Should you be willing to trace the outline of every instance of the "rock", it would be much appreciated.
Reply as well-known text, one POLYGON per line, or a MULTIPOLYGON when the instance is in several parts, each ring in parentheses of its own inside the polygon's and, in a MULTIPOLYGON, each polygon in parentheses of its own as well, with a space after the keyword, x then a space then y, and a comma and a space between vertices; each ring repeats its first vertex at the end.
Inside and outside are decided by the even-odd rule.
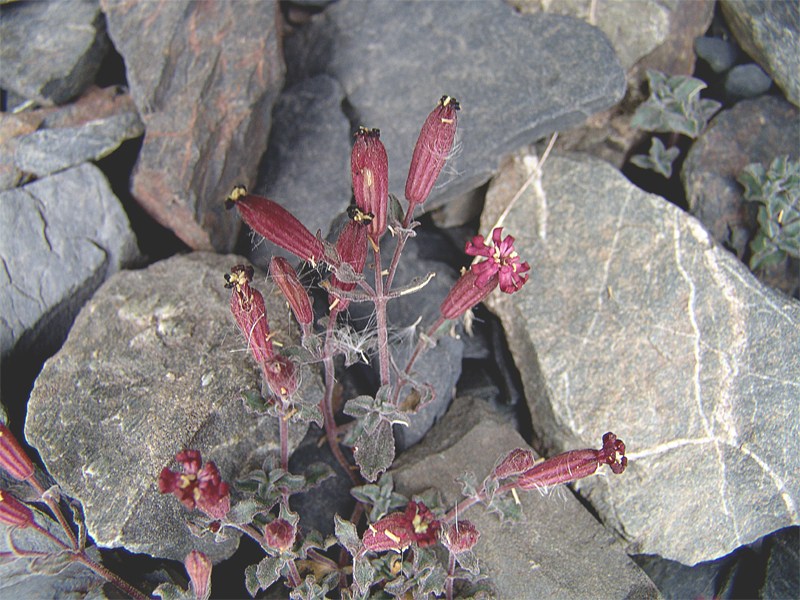
MULTIPOLYGON (((630 464, 623 477, 589 480, 578 487, 607 523, 625 534, 631 554, 654 554, 689 565, 717 558, 782 527, 797 524, 800 446, 794 431, 797 420, 797 382, 800 377, 800 303, 761 285, 740 261, 716 245, 697 220, 661 198, 636 189, 618 171, 592 158, 550 156, 540 182, 523 194, 505 221, 520 255, 532 265, 530 280, 518 294, 488 298, 489 306, 501 316, 523 382, 536 431, 548 453, 584 446, 611 430, 627 443, 630 464)), ((515 160, 501 178, 500 189, 513 190, 532 173, 533 158, 515 160)), ((481 227, 487 231, 510 197, 489 191, 481 227)))
POLYGON ((140 136, 145 130, 136 112, 131 112, 94 120, 82 126, 40 130, 18 138, 15 150, 15 162, 18 170, 40 177, 46 176, 90 160, 99 160, 112 152, 125 140, 140 136))
POLYGON ((767 565, 766 581, 760 592, 761 598, 793 598, 800 597, 800 578, 798 574, 798 567, 800 555, 800 533, 796 526, 779 531, 765 541, 766 550, 769 554, 767 565))
POLYGON ((433 209, 487 181, 495 172, 498 160, 504 153, 561 129, 579 124, 591 115, 612 105, 621 98, 625 84, 624 74, 605 36, 598 30, 575 19, 546 15, 522 16, 501 2, 474 2, 459 4, 420 2, 403 3, 351 1, 347 0, 330 5, 294 36, 286 39, 287 79, 293 83, 323 71, 338 80, 345 92, 353 125, 379 128, 389 159, 389 191, 402 198, 412 152, 422 124, 442 94, 452 95, 462 103, 457 149, 425 205, 425 211, 433 209))
POLYGON ((0 26, 0 87, 10 90, 31 101, 44 105, 61 104, 77 96, 92 83, 108 48, 108 40, 105 29, 105 22, 96 0, 50 0, 39 2, 14 2, 4 6, 0 26))
MULTIPOLYGON (((277 420, 248 413, 239 397, 244 390, 260 390, 260 371, 249 354, 230 314, 230 292, 224 288, 223 274, 244 260, 239 256, 197 253, 158 262, 145 270, 120 272, 103 286, 81 312, 61 351, 45 364, 31 394, 25 428, 26 439, 38 450, 46 468, 66 493, 83 504, 89 534, 100 547, 115 547, 181 561, 193 548, 203 551, 216 563, 232 554, 238 539, 215 545, 212 535, 196 539, 185 525, 191 514, 172 496, 158 493, 157 478, 163 467, 172 466, 174 453, 187 448, 200 450, 204 461, 214 461, 227 482, 261 465, 267 453, 279 450, 277 420)), ((299 339, 289 329, 290 317, 283 301, 274 295, 264 294, 274 339, 284 343, 299 339)), ((305 398, 323 397, 319 376, 308 371, 300 389, 305 398)), ((307 427, 291 423, 290 447, 295 448, 304 435, 307 427)))
POLYGON ((222 201, 236 184, 251 185, 268 138, 272 105, 283 84, 283 68, 276 25, 277 3, 192 3, 180 0, 158 5, 131 3, 120 0, 101 0, 112 42, 125 60, 130 91, 145 124, 146 133, 132 179, 131 194, 159 223, 171 229, 192 249, 231 251, 240 225, 234 211, 226 212, 222 201))
MULTIPOLYGON (((551 598, 660 598, 659 592, 648 578, 628 557, 611 532, 598 523, 564 487, 557 487, 552 497, 521 491, 519 496, 527 522, 501 525, 497 514, 488 514, 483 506, 474 506, 459 515, 459 519, 469 519, 482 535, 473 550, 500 598, 530 599, 551 598)), ((409 497, 433 487, 439 489, 447 506, 452 507, 461 499, 460 486, 453 480, 468 471, 474 473, 480 482, 489 474, 496 461, 515 448, 527 446, 517 432, 506 424, 482 401, 459 397, 443 420, 433 428, 422 443, 399 458, 392 470, 396 490, 409 497)))
POLYGON ((13 235, 0 236, 0 255, 5 266, 0 296, 0 356, 6 357, 13 347, 20 352, 32 351, 38 356, 48 356, 60 346, 81 306, 107 277, 138 259, 136 240, 119 200, 114 196, 102 172, 96 166, 87 163, 15 189, 0 192, 0 220, 13 235))
POLYGON ((793 104, 800 107, 800 6, 795 2, 787 2, 772 0, 726 0, 720 4, 724 16, 739 45, 770 74, 793 104))
MULTIPOLYGON (((324 238, 328 235, 334 218, 347 210, 351 196, 350 155, 352 144, 350 125, 341 108, 344 93, 337 81, 323 73, 303 81, 281 92, 273 110, 273 125, 255 192, 280 203, 296 217, 313 233, 320 230, 324 238)), ((296 262, 296 256, 263 239, 253 250, 251 258, 255 264, 266 268, 273 255, 280 255, 296 262)))
MULTIPOLYGON (((748 164, 759 162, 767 166, 778 156, 789 155, 796 160, 800 146, 800 111, 785 100, 770 96, 744 101, 719 113, 704 132, 693 144, 684 163, 681 176, 690 210, 717 241, 737 254, 740 258, 744 256, 750 241, 757 231, 756 207, 744 201, 743 188, 736 179, 748 164)), ((766 281, 790 294, 797 285, 797 273, 789 274, 766 281)))
POLYGON ((738 65, 731 69, 725 79, 725 89, 726 97, 733 99, 750 98, 756 97, 766 92, 770 87, 773 82, 760 66, 754 63, 738 65))
POLYGON ((702 36, 696 38, 694 46, 698 57, 706 61, 715 73, 722 73, 729 70, 735 65, 739 55, 738 47, 733 43, 727 40, 715 37, 702 36))

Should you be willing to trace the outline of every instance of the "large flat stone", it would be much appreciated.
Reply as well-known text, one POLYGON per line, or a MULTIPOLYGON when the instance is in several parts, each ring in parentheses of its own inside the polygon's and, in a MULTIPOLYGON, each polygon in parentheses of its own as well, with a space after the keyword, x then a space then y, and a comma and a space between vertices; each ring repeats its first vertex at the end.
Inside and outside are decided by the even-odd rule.
MULTIPOLYGON (((615 526, 629 542, 629 553, 657 554, 687 564, 715 559, 782 527, 798 523, 797 505, 800 494, 800 442, 796 433, 800 415, 800 304, 762 285, 737 259, 716 244, 699 222, 662 198, 642 191, 605 163, 589 158, 550 156, 542 177, 522 196, 505 221, 520 254, 532 267, 530 280, 519 294, 494 296, 489 304, 501 316, 523 380, 534 426, 549 453, 586 445, 610 429, 628 444, 630 464, 623 477, 597 478, 579 486, 605 521, 615 526)), ((487 231, 511 196, 532 171, 532 160, 519 158, 510 163, 489 194, 482 227, 487 231)))

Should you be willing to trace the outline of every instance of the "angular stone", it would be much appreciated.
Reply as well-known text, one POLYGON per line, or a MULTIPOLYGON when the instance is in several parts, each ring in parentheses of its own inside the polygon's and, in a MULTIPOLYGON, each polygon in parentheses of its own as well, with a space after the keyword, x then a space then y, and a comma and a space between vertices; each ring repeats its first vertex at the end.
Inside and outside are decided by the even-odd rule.
MULTIPOLYGON (((326 238, 335 218, 346 210, 351 198, 350 154, 352 146, 349 123, 341 108, 344 92, 336 80, 324 74, 319 74, 284 90, 278 98, 272 113, 274 121, 255 192, 281 204, 304 224, 314 235, 319 229, 326 238)), ((277 254, 296 261, 296 256, 263 239, 254 249, 251 258, 258 265, 266 268, 271 257, 277 254)))
POLYGON ((20 171, 42 177, 90 160, 99 160, 112 152, 125 140, 140 136, 144 131, 143 125, 136 112, 130 112, 91 121, 81 126, 55 129, 43 129, 18 138, 14 153, 16 166, 20 171))
MULTIPOLYGON (((164 466, 173 467, 173 454, 184 449, 200 449, 204 461, 214 461, 227 482, 261 465, 267 452, 279 451, 277 420, 249 413, 242 403, 241 392, 260 389, 260 374, 230 313, 230 291, 224 289, 223 275, 242 262, 242 257, 197 253, 158 262, 145 270, 121 272, 106 283, 80 313, 61 351, 46 363, 31 393, 25 429, 26 438, 39 452, 46 467, 67 494, 83 503, 89 533, 100 547, 117 547, 181 561, 193 548, 203 551, 217 563, 234 552, 237 537, 216 545, 212 536, 194 538, 185 524, 192 515, 172 496, 158 493, 157 478, 164 466)), ((272 331, 277 341, 287 344, 296 339, 285 303, 273 294, 264 294, 272 331)), ((320 376, 307 371, 300 392, 307 399, 321 398, 320 376)), ((306 432, 307 426, 290 424, 290 448, 294 448, 306 432)))
MULTIPOLYGON (((579 486, 606 522, 624 532, 631 553, 655 554, 690 565, 720 557, 779 528, 798 523, 797 505, 800 494, 800 446, 795 429, 800 415, 797 401, 800 376, 800 303, 762 286, 744 265, 716 245, 697 220, 660 198, 637 189, 615 169, 593 158, 550 156, 541 179, 523 195, 505 220, 520 255, 532 265, 530 280, 519 293, 489 298, 490 307, 501 316, 524 384, 534 426, 548 453, 586 445, 610 429, 626 442, 630 463, 623 477, 597 478, 579 486)), ((513 160, 487 201, 481 229, 488 232, 511 195, 532 172, 533 158, 513 160)))
POLYGON ((293 82, 323 71, 335 78, 343 86, 354 125, 379 128, 389 159, 389 191, 402 198, 414 145, 424 120, 443 93, 456 97, 462 104, 457 148, 423 208, 431 210, 489 180, 503 154, 558 130, 577 125, 596 112, 609 107, 621 98, 625 87, 625 75, 606 37, 597 29, 575 19, 548 15, 522 16, 502 2, 473 2, 456 4, 440 2, 371 2, 346 0, 331 5, 285 43, 289 78, 293 82))
POLYGON ((220 2, 192 3, 187 0, 176 0, 156 5, 115 0, 101 0, 108 23, 109 36, 124 59, 130 91, 145 124, 146 134, 132 179, 132 195, 161 224, 171 229, 192 249, 231 251, 241 222, 234 211, 226 212, 222 201, 236 183, 251 186, 269 134, 271 107, 283 84, 283 65, 276 26, 277 2, 220 2))
POLYGON ((768 72, 793 104, 800 107, 800 5, 796 2, 787 2, 780 0, 726 0, 720 3, 723 14, 734 36, 741 47, 768 72))
POLYGON ((105 21, 96 0, 50 0, 38 2, 14 2, 3 5, 0 27, 0 87, 10 90, 25 98, 44 105, 61 104, 78 95, 92 83, 108 47, 108 39, 105 29, 105 21))
MULTIPOLYGON (((559 485, 548 494, 520 491, 519 496, 526 522, 502 525, 496 514, 488 514, 482 505, 474 506, 458 515, 458 519, 469 519, 482 535, 473 550, 500 598, 529 599, 554 598, 659 598, 660 594, 651 581, 629 558, 613 534, 596 521, 567 490, 559 485)), ((496 461, 515 448, 528 448, 521 436, 482 401, 458 397, 442 422, 434 427, 420 444, 400 457, 392 469, 396 491, 408 496, 434 487, 441 491, 446 506, 451 507, 462 499, 460 486, 453 480, 467 472, 475 473, 479 482, 490 473, 496 461)))
MULTIPOLYGON (((699 138, 693 143, 682 168, 681 177, 691 212, 699 219, 716 241, 742 257, 759 226, 756 218, 757 206, 744 200, 742 185, 736 180, 748 164, 760 162, 767 168, 776 157, 788 155, 797 160, 800 146, 800 110, 785 100, 770 95, 750 100, 745 100, 719 113, 699 138)), ((793 270, 781 273, 776 267, 759 273, 765 282, 791 295, 798 285, 798 274, 793 270)))
POLYGON ((85 164, 15 189, 0 192, 0 220, 11 234, 0 236, 0 253, 4 266, 0 291, 0 356, 5 357, 13 347, 20 351, 34 350, 36 354, 46 356, 56 350, 66 336, 73 319, 87 299, 107 277, 138 259, 136 240, 119 200, 114 196, 105 177, 96 166, 85 164))

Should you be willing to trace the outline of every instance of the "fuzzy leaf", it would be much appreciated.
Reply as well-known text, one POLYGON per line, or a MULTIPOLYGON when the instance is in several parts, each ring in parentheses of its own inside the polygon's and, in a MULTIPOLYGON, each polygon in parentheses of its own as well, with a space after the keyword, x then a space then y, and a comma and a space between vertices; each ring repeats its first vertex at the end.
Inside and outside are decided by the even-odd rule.
POLYGON ((495 512, 499 514, 502 522, 510 521, 515 522, 524 521, 524 515, 521 506, 516 503, 512 495, 511 494, 504 496, 495 496, 491 501, 487 507, 488 512, 493 513, 495 512))
POLYGON ((673 147, 667 150, 659 138, 653 137, 651 143, 650 151, 648 155, 635 155, 630 159, 633 164, 642 168, 653 170, 668 179, 672 176, 672 163, 680 153, 679 148, 673 147))
POLYGON ((259 588, 265 590, 279 579, 285 561, 279 557, 266 556, 257 566, 255 574, 257 579, 259 588))
POLYGON ((375 580, 376 571, 368 559, 362 555, 363 556, 355 556, 353 564, 353 577, 360 594, 365 594, 371 587, 375 580))
POLYGON ((289 596, 293 600, 324 600, 328 592, 335 587, 338 582, 338 573, 329 573, 319 585, 313 575, 307 575, 301 585, 291 591, 289 596))
POLYGON ((369 515, 369 521, 373 523, 379 520, 388 513, 390 509, 403 507, 408 504, 408 499, 404 496, 393 491, 393 478, 391 473, 384 473, 380 478, 377 484, 367 484, 362 486, 351 488, 350 492, 353 497, 362 502, 372 505, 369 515))
POLYGON ((226 516, 226 519, 232 523, 238 525, 242 525, 251 523, 255 515, 266 511, 262 503, 256 501, 251 499, 240 502, 232 507, 226 516))
POLYGON ((163 600, 193 600, 194 596, 179 586, 172 583, 162 583, 153 591, 153 595, 160 597, 163 600))
POLYGON ((461 484, 462 488, 462 494, 466 497, 473 497, 478 495, 478 482, 476 476, 471 472, 465 472, 464 474, 456 478, 455 481, 461 484))
POLYGON ((262 413, 267 411, 269 408, 269 403, 262 397, 260 393, 252 390, 246 390, 242 392, 242 399, 246 410, 250 412, 262 413))
POLYGON ((473 575, 480 575, 480 567, 477 558, 472 550, 468 550, 455 555, 456 560, 460 566, 473 575))
POLYGON ((335 535, 341 545, 354 557, 358 555, 362 548, 362 545, 355 526, 349 521, 343 519, 337 514, 335 517, 335 535))
POLYGON ((304 492, 320 485, 321 482, 335 475, 334 471, 328 464, 319 462, 321 463, 314 463, 307 468, 304 474, 306 482, 304 488, 304 492))
POLYGON ((379 475, 390 467, 394 459, 395 453, 395 445, 391 425, 386 421, 381 421, 371 435, 365 430, 356 442, 354 449, 354 458, 361 470, 362 476, 369 482, 375 481, 379 475))

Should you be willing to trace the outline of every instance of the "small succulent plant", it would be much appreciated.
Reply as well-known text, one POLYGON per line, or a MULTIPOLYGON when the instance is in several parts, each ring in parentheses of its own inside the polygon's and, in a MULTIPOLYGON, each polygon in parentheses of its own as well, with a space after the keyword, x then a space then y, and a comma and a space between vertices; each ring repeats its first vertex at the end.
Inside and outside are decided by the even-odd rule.
POLYGON ((750 268, 755 271, 763 266, 775 265, 784 261, 788 257, 800 258, 800 160, 792 162, 788 156, 775 158, 767 170, 761 163, 753 163, 744 168, 739 180, 745 188, 744 195, 746 200, 758 203, 758 220, 760 228, 751 243, 750 268))

